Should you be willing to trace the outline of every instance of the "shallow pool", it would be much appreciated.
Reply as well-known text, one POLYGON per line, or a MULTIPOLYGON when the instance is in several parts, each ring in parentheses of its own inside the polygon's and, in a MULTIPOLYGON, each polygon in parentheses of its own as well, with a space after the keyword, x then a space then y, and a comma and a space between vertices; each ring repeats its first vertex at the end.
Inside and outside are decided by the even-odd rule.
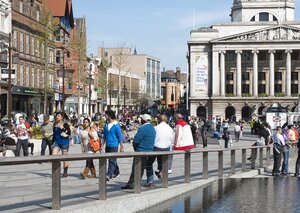
POLYGON ((203 212, 214 213, 218 212, 231 213, 239 212, 246 213, 261 213, 285 212, 292 213, 300 212, 300 178, 288 177, 283 178, 264 178, 242 179, 224 179, 216 181, 211 184, 174 199, 152 208, 149 208, 146 212, 178 213, 187 212, 185 213, 194 212, 203 212))

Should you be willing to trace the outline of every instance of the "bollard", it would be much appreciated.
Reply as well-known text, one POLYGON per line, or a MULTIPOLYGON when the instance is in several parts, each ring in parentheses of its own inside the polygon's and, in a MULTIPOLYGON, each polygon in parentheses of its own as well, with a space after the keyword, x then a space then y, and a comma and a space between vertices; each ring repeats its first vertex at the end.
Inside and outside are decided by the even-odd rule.
POLYGON ((255 169, 255 162, 257 154, 257 148, 253 149, 255 148, 251 149, 251 169, 255 169))
POLYGON ((242 149, 242 171, 246 171, 246 149, 242 149))
POLYGON ((169 155, 163 155, 162 158, 162 187, 164 188, 168 188, 168 159, 169 155))
POLYGON ((190 179, 191 165, 191 154, 189 150, 187 152, 186 150, 185 157, 184 169, 185 173, 185 183, 190 183, 190 179))
POLYGON ((218 170, 219 177, 223 177, 223 151, 218 151, 218 169, 219 171, 218 170))
POLYGON ((53 161, 52 164, 52 209, 56 210, 60 210, 61 208, 61 165, 60 161, 53 161))
POLYGON ((235 174, 235 150, 231 150, 231 174, 235 174))
POLYGON ((208 152, 205 152, 204 150, 203 155, 203 177, 204 179, 208 179, 208 152))
POLYGON ((259 167, 262 168, 263 166, 263 148, 259 148, 260 152, 259 157, 259 167))
POLYGON ((99 195, 98 199, 101 200, 106 200, 107 196, 106 188, 107 184, 106 175, 106 166, 107 162, 105 158, 100 158, 99 161, 99 191, 99 195))
POLYGON ((141 192, 141 173, 142 161, 142 157, 134 157, 134 193, 140 194, 141 192))

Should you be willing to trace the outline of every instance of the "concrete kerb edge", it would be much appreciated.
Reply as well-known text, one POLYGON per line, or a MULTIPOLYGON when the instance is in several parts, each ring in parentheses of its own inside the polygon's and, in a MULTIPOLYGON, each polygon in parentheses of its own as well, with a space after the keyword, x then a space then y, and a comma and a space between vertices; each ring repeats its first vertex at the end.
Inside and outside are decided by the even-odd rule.
MULTIPOLYGON (((138 212, 152 207, 185 194, 206 186, 215 181, 220 179, 217 177, 211 177, 206 180, 201 180, 193 181, 190 183, 184 183, 173 186, 171 186, 167 189, 161 188, 153 190, 145 191, 140 194, 128 194, 124 196, 111 198, 105 201, 97 201, 89 203, 67 207, 63 207, 60 212, 97 212, 101 209, 101 212, 123 212, 121 213, 130 212, 138 212)), ((230 178, 252 178, 262 173, 264 168, 257 168, 259 169, 250 170, 246 172, 238 172, 237 174, 228 176, 224 176, 223 179, 230 178)))

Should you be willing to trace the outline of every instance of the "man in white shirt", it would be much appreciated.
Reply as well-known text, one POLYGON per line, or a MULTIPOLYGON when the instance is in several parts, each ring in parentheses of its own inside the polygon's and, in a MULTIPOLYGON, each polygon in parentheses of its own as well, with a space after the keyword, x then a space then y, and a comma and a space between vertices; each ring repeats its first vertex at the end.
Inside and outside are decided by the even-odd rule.
MULTIPOLYGON (((174 142, 174 133, 172 128, 166 123, 167 121, 167 116, 162 114, 160 114, 157 119, 159 124, 155 127, 156 135, 154 146, 154 151, 170 151, 170 148, 174 142)), ((158 167, 156 172, 155 173, 159 179, 160 177, 161 179, 162 165, 162 156, 157 156, 158 167)), ((156 157, 156 155, 153 159, 153 163, 155 161, 156 157)))
POLYGON ((274 159, 273 170, 272 175, 275 176, 281 176, 280 172, 281 158, 282 153, 285 143, 284 139, 282 135, 282 129, 279 125, 276 129, 276 132, 273 136, 273 142, 274 140, 273 148, 273 155, 274 159))

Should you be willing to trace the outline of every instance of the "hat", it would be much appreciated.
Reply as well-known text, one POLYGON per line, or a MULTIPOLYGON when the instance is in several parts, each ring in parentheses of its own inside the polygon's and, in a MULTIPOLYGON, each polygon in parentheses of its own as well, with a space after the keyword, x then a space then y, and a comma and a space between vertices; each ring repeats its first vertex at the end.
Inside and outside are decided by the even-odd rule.
POLYGON ((152 120, 151 116, 148 114, 144 114, 139 116, 141 117, 140 118, 144 120, 144 121, 148 121, 152 120))

